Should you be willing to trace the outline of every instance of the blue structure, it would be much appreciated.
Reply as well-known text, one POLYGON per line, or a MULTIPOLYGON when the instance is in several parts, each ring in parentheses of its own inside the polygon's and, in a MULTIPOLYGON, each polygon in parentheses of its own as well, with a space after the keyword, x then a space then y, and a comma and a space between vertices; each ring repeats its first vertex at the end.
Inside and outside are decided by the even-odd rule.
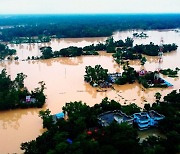
POLYGON ((150 127, 150 119, 149 115, 145 112, 140 112, 142 113, 136 113, 132 116, 134 116, 134 122, 137 123, 140 130, 147 129, 150 127))
POLYGON ((73 142, 72 140, 68 138, 66 141, 70 144, 74 143, 73 142))
POLYGON ((173 85, 165 80, 161 78, 163 81, 162 85, 166 85, 168 87, 172 87, 173 85))
POLYGON ((166 117, 162 115, 153 110, 151 110, 148 112, 142 112, 133 114, 133 116, 129 116, 122 112, 123 111, 117 110, 113 110, 115 111, 108 111, 99 115, 98 118, 99 124, 102 126, 108 126, 114 121, 120 124, 124 122, 126 122, 130 125, 134 124, 132 123, 137 123, 138 126, 140 130, 148 129, 149 127, 153 126, 157 126, 158 122, 166 117))
POLYGON ((59 112, 61 113, 56 113, 58 114, 53 115, 53 119, 54 123, 56 123, 58 119, 63 119, 65 115, 63 112, 59 112))
POLYGON ((57 119, 64 118, 64 114, 65 113, 61 112, 56 114, 55 115, 57 119))
POLYGON ((153 126, 157 126, 158 122, 159 121, 165 118, 164 117, 164 116, 160 114, 153 110, 152 110, 148 112, 142 112, 133 114, 134 118, 134 122, 137 123, 138 126, 140 130, 148 129, 149 127, 153 126))

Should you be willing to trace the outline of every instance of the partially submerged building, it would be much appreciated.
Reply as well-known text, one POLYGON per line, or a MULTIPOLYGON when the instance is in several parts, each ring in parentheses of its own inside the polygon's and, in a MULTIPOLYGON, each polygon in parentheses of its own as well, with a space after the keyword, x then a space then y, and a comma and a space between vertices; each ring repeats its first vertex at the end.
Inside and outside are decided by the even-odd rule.
POLYGON ((154 87, 172 87, 173 85, 164 79, 160 77, 160 75, 158 71, 153 72, 149 71, 147 73, 147 71, 143 69, 137 72, 139 77, 141 81, 141 83, 146 83, 145 86, 146 84, 149 88, 154 87))
POLYGON ((142 112, 133 114, 133 116, 129 116, 122 112, 123 111, 117 110, 113 110, 115 111, 108 111, 103 113, 98 116, 98 121, 101 126, 108 126, 113 122, 118 122, 116 123, 120 124, 124 122, 128 123, 129 125, 133 125, 131 124, 135 123, 137 124, 139 129, 142 130, 147 129, 152 126, 157 126, 159 121, 165 118, 164 117, 164 116, 160 114, 153 110, 151 110, 148 112, 142 112))
POLYGON ((65 116, 66 115, 62 112, 55 114, 52 116, 54 123, 56 123, 58 119, 63 119, 65 116))
POLYGON ((116 80, 120 77, 121 77, 121 73, 115 72, 117 73, 109 73, 108 75, 108 79, 110 83, 115 83, 116 80))
POLYGON ((158 122, 163 119, 164 119, 164 116, 160 114, 153 110, 148 111, 150 112, 142 112, 133 114, 135 124, 136 122, 140 130, 148 129, 149 127, 153 126, 157 126, 158 122))
POLYGON ((137 123, 138 126, 140 130, 147 129, 150 127, 150 120, 149 115, 145 112, 139 112, 141 113, 136 113, 132 116, 134 116, 134 122, 137 123))
POLYGON ((32 97, 33 96, 27 95, 29 96, 26 96, 25 101, 22 102, 24 103, 36 103, 37 101, 37 99, 32 97))
POLYGON ((121 73, 115 72, 117 73, 110 73, 109 72, 108 77, 106 81, 104 81, 97 83, 95 83, 91 86, 95 87, 99 87, 98 86, 102 88, 108 88, 112 87, 112 83, 113 85, 120 76, 121 78, 121 73))
POLYGON ((113 110, 115 111, 110 111, 103 113, 98 116, 99 124, 102 126, 108 126, 114 121, 118 123, 119 124, 124 123, 122 122, 127 122, 129 124, 133 124, 133 117, 129 116, 126 115, 126 114, 119 110, 113 110))

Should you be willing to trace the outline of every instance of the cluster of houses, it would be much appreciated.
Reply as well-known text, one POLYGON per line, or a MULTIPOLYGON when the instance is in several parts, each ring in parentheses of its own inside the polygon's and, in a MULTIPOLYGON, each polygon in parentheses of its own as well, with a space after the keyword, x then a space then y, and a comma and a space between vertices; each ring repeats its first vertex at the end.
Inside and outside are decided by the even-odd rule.
MULTIPOLYGON (((143 130, 148 129, 148 128, 157 126, 159 121, 165 118, 165 116, 160 114, 157 112, 153 110, 151 110, 147 112, 143 112, 135 113, 131 116, 129 116, 124 113, 120 110, 115 110, 113 111, 108 111, 101 114, 97 117, 99 124, 104 127, 109 126, 112 122, 116 122, 119 124, 120 124, 125 122, 130 125, 137 124, 139 130, 143 130)), ((60 119, 65 118, 65 114, 62 112, 58 113, 53 115, 53 120, 55 124, 59 118, 60 119)))
MULTIPOLYGON (((154 73, 154 77, 153 80, 148 80, 148 84, 151 88, 152 87, 156 84, 159 84, 163 86, 172 87, 173 85, 167 81, 160 77, 158 71, 154 73)), ((149 73, 153 73, 151 71, 147 71, 144 69, 141 70, 137 72, 140 77, 144 76, 149 73)))
MULTIPOLYGON (((117 72, 115 73, 110 73, 109 72, 107 81, 97 84, 98 83, 94 83, 93 86, 96 87, 98 86, 102 88, 108 88, 112 87, 112 86, 116 81, 119 77, 121 77, 122 74, 117 72)), ((157 84, 163 86, 168 87, 172 87, 173 85, 162 78, 160 77, 158 72, 156 72, 155 71, 154 76, 153 78, 148 80, 147 82, 149 86, 149 87, 153 87, 157 85, 157 84)), ((137 71, 139 77, 145 76, 146 75, 153 72, 147 71, 145 69, 141 69, 143 70, 137 71)))
POLYGON ((111 123, 115 121, 116 122, 119 124, 123 123, 124 122, 128 123, 129 125, 133 125, 131 124, 135 123, 137 124, 139 129, 142 130, 147 129, 152 126, 157 126, 159 121, 165 118, 164 117, 164 116, 160 114, 153 110, 147 111, 149 112, 144 112, 136 113, 131 116, 126 115, 126 114, 119 110, 113 110, 115 111, 110 111, 100 114, 98 117, 99 124, 101 124, 103 126, 107 126, 111 124, 111 123))
POLYGON ((121 76, 121 73, 115 72, 117 73, 110 73, 109 72, 107 81, 100 83, 99 85, 96 83, 93 84, 93 87, 97 87, 98 86, 102 88, 108 88, 112 87, 112 83, 113 85, 117 79, 121 76))

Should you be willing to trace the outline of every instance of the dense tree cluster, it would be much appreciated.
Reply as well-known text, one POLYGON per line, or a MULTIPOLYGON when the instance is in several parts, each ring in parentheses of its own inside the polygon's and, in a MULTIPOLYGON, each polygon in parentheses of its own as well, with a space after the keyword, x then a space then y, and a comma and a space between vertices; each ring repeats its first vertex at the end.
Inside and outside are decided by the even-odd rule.
POLYGON ((40 116, 43 120, 43 124, 44 128, 47 128, 47 131, 33 141, 22 143, 21 148, 26 154, 30 154, 37 153, 35 154, 44 153, 52 154, 59 153, 64 153, 71 154, 69 153, 93 154, 112 153, 116 154, 120 153, 125 154, 130 154, 163 153, 167 154, 170 153, 175 154, 180 152, 179 146, 180 142, 179 119, 180 121, 179 111, 180 107, 179 105, 180 97, 180 93, 173 91, 165 97, 163 102, 154 103, 151 108, 151 105, 146 103, 144 111, 149 105, 149 109, 153 109, 165 115, 165 119, 159 124, 159 129, 165 134, 165 138, 150 136, 141 142, 138 137, 137 129, 125 123, 119 124, 113 122, 112 124, 106 127, 102 127, 97 120, 97 116, 101 113, 108 111, 117 110, 121 110, 128 114, 132 114, 138 112, 140 112, 140 108, 133 104, 122 106, 117 102, 113 100, 108 100, 108 98, 103 99, 102 102, 91 107, 81 102, 73 102, 67 103, 63 108, 63 112, 67 114, 68 120, 60 119, 55 123, 53 122, 52 117, 49 110, 44 111, 40 111, 40 116), (169 143, 174 143, 170 145, 169 143))
MULTIPOLYGON (((32 59, 46 59, 60 57, 74 57, 84 55, 98 55, 100 54, 96 51, 105 51, 108 53, 114 53, 113 56, 114 60, 119 64, 123 64, 125 62, 122 60, 128 60, 128 59, 132 60, 139 59, 141 60, 141 64, 144 65, 146 61, 145 57, 143 58, 141 54, 143 54, 157 56, 159 51, 159 46, 152 43, 145 45, 137 45, 133 47, 133 42, 135 41, 131 38, 127 37, 124 42, 123 40, 114 41, 113 37, 109 37, 105 42, 106 43, 101 43, 95 44, 97 45, 92 44, 88 46, 82 47, 84 48, 72 46, 65 48, 61 49, 58 51, 53 51, 51 47, 48 46, 42 47, 40 49, 42 56, 38 57, 34 57, 33 55, 32 59)), ((177 45, 173 44, 165 44, 164 47, 164 52, 172 51, 177 49, 177 45)), ((28 57, 28 61, 30 58, 31 57, 28 57)))
POLYGON ((106 48, 104 49, 108 52, 106 53, 115 53, 116 52, 116 48, 119 47, 124 47, 126 50, 128 47, 132 47, 133 45, 134 40, 131 38, 127 37, 124 42, 123 40, 114 41, 113 37, 109 37, 106 41, 105 46, 106 48))
POLYGON ((97 45, 91 44, 93 45, 85 46, 83 49, 83 51, 94 51, 92 50, 97 51, 102 51, 106 50, 106 45, 102 43, 99 42, 97 45))
POLYGON ((178 77, 178 75, 177 75, 179 70, 180 70, 179 68, 175 68, 175 70, 173 70, 169 68, 167 69, 160 70, 160 73, 164 74, 162 75, 167 75, 169 77, 178 77))
POLYGON ((84 76, 84 80, 88 82, 92 85, 96 84, 99 85, 101 83, 103 83, 107 81, 108 77, 108 70, 106 69, 104 69, 100 66, 102 65, 96 65, 94 68, 90 66, 86 66, 86 72, 85 70, 86 74, 84 76))
MULTIPOLYGON (((35 140, 21 144, 21 149, 25 150, 25 153, 83 153, 91 154, 98 153, 96 154, 110 152, 117 153, 121 152, 122 153, 132 153, 132 152, 136 153, 140 152, 140 146, 138 143, 139 139, 138 138, 137 130, 130 126, 126 124, 119 125, 114 123, 108 127, 104 128, 98 124, 97 116, 101 113, 106 111, 118 109, 121 109, 125 106, 122 106, 117 102, 113 100, 108 100, 108 98, 104 98, 100 104, 96 104, 92 107, 90 107, 84 103, 80 102, 73 102, 67 103, 63 108, 63 112, 67 114, 68 120, 60 119, 55 123, 53 122, 52 117, 49 110, 44 111, 40 111, 40 116, 43 120, 43 126, 48 130, 35 140), (127 148, 131 145, 131 149, 127 148), (89 134, 88 131, 93 132, 89 134)), ((132 110, 138 107, 130 106, 131 112, 134 113, 138 110, 132 110)), ((124 110, 126 111, 129 109, 127 108, 124 110)))
MULTIPOLYGON (((143 59, 142 54, 143 54, 151 56, 158 56, 159 51, 160 47, 159 46, 154 44, 155 43, 150 42, 150 44, 142 45, 144 44, 138 45, 136 45, 130 48, 124 48, 126 47, 121 48, 117 48, 115 51, 117 52, 113 54, 113 56, 114 60, 119 64, 120 64, 124 61, 123 60, 131 59, 130 60, 140 59, 141 61, 141 63, 143 66, 146 61, 145 56, 143 59)), ((178 46, 177 45, 173 43, 174 44, 164 44, 163 47, 163 51, 164 53, 174 51, 176 50, 178 46)))
POLYGON ((16 50, 12 49, 8 49, 10 48, 6 45, 0 43, 0 60, 2 60, 6 58, 7 56, 11 56, 15 54, 16 52, 16 50))
MULTIPOLYGON (((85 73, 84 78, 85 81, 90 83, 93 86, 100 86, 102 82, 103 83, 110 82, 109 79, 108 69, 105 69, 100 66, 102 65, 96 65, 94 68, 90 66, 86 66, 86 72, 85 70, 86 75, 85 73)), ((119 76, 116 78, 114 83, 117 84, 122 85, 127 83, 131 83, 135 82, 136 78, 137 78, 137 74, 135 70, 133 69, 135 68, 130 67, 128 62, 126 62, 123 67, 124 72, 123 72, 121 76, 119 76)))
POLYGON ((52 51, 52 48, 50 47, 41 47, 40 50, 42 52, 42 56, 41 57, 37 57, 37 59, 41 58, 43 59, 47 59, 57 57, 72 57, 84 55, 96 55, 100 54, 96 51, 101 51, 105 50, 110 53, 114 53, 116 51, 116 47, 132 47, 133 43, 133 40, 131 38, 127 38, 124 43, 124 40, 114 41, 113 37, 109 37, 106 41, 106 43, 105 44, 101 43, 96 44, 98 45, 91 44, 93 45, 85 46, 84 48, 71 46, 67 48, 60 49, 59 51, 52 51), (120 41, 121 43, 121 44, 119 43, 120 41))
MULTIPOLYGON (((179 153, 180 151, 180 124, 180 113, 179 115, 180 107, 180 103, 179 105, 180 99, 180 91, 173 90, 173 91, 165 96, 163 101, 159 101, 159 97, 157 102, 152 104, 152 106, 149 105, 151 110, 152 109, 155 110, 164 115, 165 115, 165 119, 161 121, 159 125, 159 129, 165 134, 166 138, 164 140, 156 138, 150 138, 147 142, 145 146, 147 147, 149 151, 154 151, 154 150, 161 153, 179 153), (170 145, 169 144, 169 143, 174 143, 170 145), (147 143, 150 141, 151 141, 151 143, 147 143)), ((159 92, 158 96, 160 94, 159 92)))
POLYGON ((93 50, 87 50, 83 51, 83 48, 71 46, 70 47, 61 49, 58 51, 53 51, 51 47, 41 47, 40 50, 42 54, 42 56, 40 57, 36 57, 36 59, 46 59, 58 57, 74 57, 84 55, 98 55, 99 53, 97 51, 93 50))
POLYGON ((51 47, 41 47, 40 50, 42 54, 41 58, 44 59, 48 59, 53 57, 53 55, 54 55, 51 47))
MULTIPOLYGON (((151 56, 157 56, 160 48, 158 47, 160 46, 153 44, 155 43, 150 42, 150 44, 144 45, 143 44, 139 45, 135 45, 132 49, 134 52, 135 53, 143 54, 151 56)), ((163 51, 164 53, 167 52, 175 51, 176 50, 178 46, 177 45, 173 43, 174 44, 164 44, 163 47, 163 51)))
MULTIPOLYGON (((125 62, 123 62, 123 72, 117 76, 116 73, 113 75, 116 75, 114 79, 113 80, 115 81, 112 81, 111 76, 112 75, 108 73, 108 69, 104 69, 101 65, 96 65, 94 68, 90 66, 86 66, 86 72, 85 70, 84 80, 90 84, 91 85, 95 87, 97 86, 103 88, 111 87, 113 85, 111 84, 123 85, 128 83, 130 84, 135 82, 136 80, 146 88, 158 87, 163 88, 167 88, 168 86, 163 79, 159 77, 159 73, 157 71, 151 72, 152 71, 147 72, 146 70, 136 71, 133 67, 129 66, 129 62, 127 61, 125 62), (144 71, 144 74, 141 75, 141 71, 144 71)), ((146 59, 142 60, 143 64, 146 59)), ((176 68, 176 71, 178 71, 178 68, 176 68)), ((175 77, 174 74, 173 77, 175 77)))
POLYGON ((132 60, 141 59, 142 57, 142 55, 138 53, 133 52, 132 49, 119 48, 115 51, 117 52, 112 55, 115 61, 119 64, 123 64, 124 62, 124 60, 132 60))
POLYGON ((0 76, 0 110, 4 110, 18 108, 38 107, 42 107, 44 105, 45 101, 46 98, 44 94, 45 84, 42 82, 38 83, 41 85, 33 91, 29 92, 27 88, 24 85, 24 80, 26 77, 27 76, 22 73, 19 73, 14 80, 11 80, 9 75, 7 75, 7 73, 5 69, 1 71, 0 76), (26 102, 26 96, 31 96, 32 99, 33 97, 33 102, 26 102))
POLYGON ((124 70, 122 74, 123 75, 118 78, 117 79, 115 82, 116 84, 123 85, 127 83, 131 83, 130 84, 135 82, 136 78, 137 78, 137 74, 135 70, 133 69, 135 68, 130 67, 128 62, 126 62, 123 66, 123 70, 124 70))
MULTIPOLYGON (((114 41, 113 37, 109 37, 105 42, 103 45, 103 43, 99 43, 96 45, 92 44, 88 46, 82 47, 84 48, 71 46, 67 48, 64 48, 58 51, 52 51, 52 48, 50 47, 44 47, 40 48, 40 49, 42 53, 42 57, 37 57, 37 59, 41 58, 43 59, 47 59, 55 57, 72 57, 84 55, 96 55, 100 54, 96 51, 105 51, 108 53, 114 53, 113 56, 114 60, 119 64, 123 63, 123 60, 131 59, 130 60, 140 59, 143 66, 146 60, 142 57, 141 53, 142 54, 144 54, 153 56, 157 56, 159 51, 159 46, 152 43, 144 45, 137 45, 133 46, 134 39, 127 37, 124 42, 123 40, 114 41)), ((174 44, 164 44, 164 48, 163 52, 168 52, 176 50, 178 46, 177 45, 173 43, 174 44)))
POLYGON ((41 36, 45 36, 63 38, 90 37, 111 36, 113 32, 118 30, 141 29, 151 30, 152 29, 168 29, 179 28, 180 22, 179 14, 166 14, 162 15, 158 14, 137 15, 82 15, 81 16, 77 15, 30 15, 8 16, 8 19, 5 15, 0 17, 0 26, 3 26, 0 30, 1 35, 0 36, 0 40, 6 41, 10 41, 18 37, 26 37, 41 36))

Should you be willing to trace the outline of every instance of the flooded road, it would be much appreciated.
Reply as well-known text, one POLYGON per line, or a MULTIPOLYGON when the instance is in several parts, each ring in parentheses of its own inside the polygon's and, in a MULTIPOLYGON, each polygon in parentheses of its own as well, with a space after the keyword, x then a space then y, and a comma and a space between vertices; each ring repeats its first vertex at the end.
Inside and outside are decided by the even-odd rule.
MULTIPOLYGON (((6 61, 0 62, 0 70, 6 68, 9 75, 14 79, 17 73, 22 72, 28 76, 25 80, 25 85, 31 90, 38 86, 38 81, 44 81, 46 84, 45 94, 47 95, 47 102, 43 108, 44 109, 49 108, 53 114, 61 111, 62 106, 67 102, 81 100, 91 106, 100 102, 105 96, 118 101, 122 104, 136 103, 138 106, 143 107, 146 101, 150 103, 154 103, 154 94, 159 91, 163 96, 165 95, 174 89, 180 89, 180 82, 179 78, 173 78, 163 77, 175 86, 173 88, 161 89, 157 88, 145 89, 137 83, 118 86, 114 86, 115 90, 108 89, 106 92, 96 92, 97 89, 84 82, 85 66, 89 65, 94 66, 98 64, 102 65, 103 68, 108 68, 110 73, 123 70, 114 61, 111 55, 101 51, 99 56, 84 56, 72 58, 56 58, 47 60, 23 61, 29 56, 40 56, 39 48, 43 46, 51 46, 55 51, 69 46, 74 46, 83 47, 91 44, 106 41, 105 37, 100 38, 84 38, 62 39, 53 39, 50 43, 34 44, 9 45, 9 47, 18 50, 17 54, 19 57, 19 61, 6 61)), ((0 112, 0 132, 1 136, 0 141, 0 153, 22 153, 19 147, 22 142, 29 141, 35 138, 43 132, 41 119, 37 116, 40 109, 19 109, 11 111, 0 112)), ((170 53, 164 54, 163 59, 162 68, 171 68, 180 67, 180 33, 176 33, 173 31, 147 31, 148 38, 144 39, 134 38, 134 44, 146 44, 153 41, 155 44, 159 44, 162 36, 164 39, 164 43, 175 43, 179 46, 178 50, 170 53)), ((154 71, 158 66, 158 62, 157 57, 146 56, 148 60, 144 67, 148 70, 154 71)), ((115 40, 122 39, 124 40, 127 36, 132 37, 133 31, 125 31, 123 32, 117 32, 113 35, 115 40)), ((142 67, 139 61, 130 61, 130 65, 139 71, 142 67)))

